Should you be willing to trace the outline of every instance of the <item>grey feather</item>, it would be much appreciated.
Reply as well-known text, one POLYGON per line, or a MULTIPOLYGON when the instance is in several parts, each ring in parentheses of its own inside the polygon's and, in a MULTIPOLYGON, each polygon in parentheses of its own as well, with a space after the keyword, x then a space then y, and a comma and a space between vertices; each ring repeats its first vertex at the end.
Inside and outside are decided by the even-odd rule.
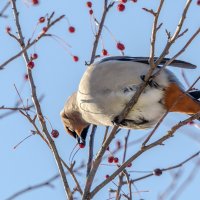
MULTIPOLYGON (((146 64, 149 64, 149 57, 138 57, 122 56, 110 56, 112 57, 108 57, 104 58, 97 63, 101 63, 109 61, 116 61, 114 60, 121 61, 125 61, 138 62, 146 64)), ((195 69, 197 66, 188 62, 187 62, 180 60, 174 60, 170 65, 170 66, 182 68, 189 69, 195 69)), ((168 61, 171 59, 169 58, 164 58, 160 64, 163 65, 168 61)), ((156 61, 158 58, 159 57, 154 57, 154 61, 156 61)))

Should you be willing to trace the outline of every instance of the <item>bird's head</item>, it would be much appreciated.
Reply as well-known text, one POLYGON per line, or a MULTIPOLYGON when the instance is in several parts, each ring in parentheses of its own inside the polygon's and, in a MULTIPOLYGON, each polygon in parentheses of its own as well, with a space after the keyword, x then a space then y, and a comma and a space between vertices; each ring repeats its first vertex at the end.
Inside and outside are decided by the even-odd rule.
POLYGON ((62 121, 64 125, 64 127, 67 132, 68 133, 76 139, 77 139, 78 143, 81 144, 85 145, 85 141, 89 127, 90 124, 83 119, 78 107, 76 103, 76 93, 73 94, 73 95, 69 97, 69 98, 65 104, 64 108, 60 113, 62 121))

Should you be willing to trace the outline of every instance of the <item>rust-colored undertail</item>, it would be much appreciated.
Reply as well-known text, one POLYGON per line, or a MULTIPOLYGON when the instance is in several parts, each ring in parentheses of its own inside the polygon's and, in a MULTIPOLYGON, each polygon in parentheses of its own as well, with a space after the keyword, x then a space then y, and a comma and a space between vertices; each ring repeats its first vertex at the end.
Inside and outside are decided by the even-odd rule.
POLYGON ((184 92, 179 88, 177 84, 173 83, 171 83, 167 88, 165 92, 164 103, 167 109, 171 112, 179 112, 189 114, 194 114, 199 112, 200 110, 200 102, 198 102, 198 100, 193 99, 190 95, 184 94, 184 92))

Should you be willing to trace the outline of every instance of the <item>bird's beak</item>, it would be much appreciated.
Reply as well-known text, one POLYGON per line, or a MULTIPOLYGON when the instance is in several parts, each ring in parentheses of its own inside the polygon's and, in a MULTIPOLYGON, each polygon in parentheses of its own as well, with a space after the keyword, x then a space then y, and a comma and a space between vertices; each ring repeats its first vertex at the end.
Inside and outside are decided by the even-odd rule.
POLYGON ((77 134, 77 140, 79 144, 81 143, 85 145, 85 142, 87 135, 90 125, 86 126, 87 127, 80 129, 82 128, 78 129, 78 131, 82 131, 78 133, 79 132, 76 132, 77 134))
POLYGON ((76 127, 75 131, 78 136, 81 137, 81 133, 82 133, 84 128, 82 127, 76 127))

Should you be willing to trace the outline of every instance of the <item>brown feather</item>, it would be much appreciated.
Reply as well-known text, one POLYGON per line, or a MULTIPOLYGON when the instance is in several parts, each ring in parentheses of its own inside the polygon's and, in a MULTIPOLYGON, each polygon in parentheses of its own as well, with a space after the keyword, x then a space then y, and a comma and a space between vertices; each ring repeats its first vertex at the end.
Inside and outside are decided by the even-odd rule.
POLYGON ((165 91, 164 103, 167 109, 171 112, 179 112, 189 114, 194 114, 200 111, 200 102, 199 102, 194 99, 189 95, 184 93, 178 86, 176 83, 171 83, 167 88, 165 91))

